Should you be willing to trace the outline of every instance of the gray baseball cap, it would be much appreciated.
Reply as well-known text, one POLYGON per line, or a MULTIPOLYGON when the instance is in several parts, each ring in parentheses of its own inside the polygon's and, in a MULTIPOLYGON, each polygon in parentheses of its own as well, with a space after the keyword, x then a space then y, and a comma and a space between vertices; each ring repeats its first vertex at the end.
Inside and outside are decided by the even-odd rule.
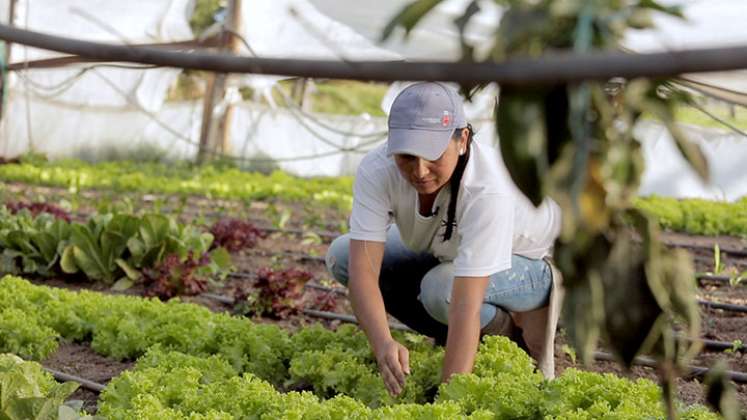
POLYGON ((446 149, 455 129, 467 126, 463 105, 463 101, 455 89, 441 83, 433 82, 422 82, 408 86, 396 97, 391 107, 388 120, 388 130, 387 153, 390 156, 394 154, 409 154, 421 157, 428 160, 437 160, 446 149))

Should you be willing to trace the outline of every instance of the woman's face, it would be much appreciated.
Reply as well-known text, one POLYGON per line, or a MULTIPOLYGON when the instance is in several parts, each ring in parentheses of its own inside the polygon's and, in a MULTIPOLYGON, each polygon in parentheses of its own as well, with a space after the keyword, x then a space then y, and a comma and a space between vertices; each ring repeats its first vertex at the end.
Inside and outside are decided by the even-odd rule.
POLYGON ((460 137, 451 140, 443 154, 436 160, 430 161, 417 156, 406 154, 395 154, 395 162, 401 174, 416 190, 420 194, 426 195, 435 194, 448 183, 455 169, 459 156, 459 150, 467 146, 468 130, 464 129, 460 137))

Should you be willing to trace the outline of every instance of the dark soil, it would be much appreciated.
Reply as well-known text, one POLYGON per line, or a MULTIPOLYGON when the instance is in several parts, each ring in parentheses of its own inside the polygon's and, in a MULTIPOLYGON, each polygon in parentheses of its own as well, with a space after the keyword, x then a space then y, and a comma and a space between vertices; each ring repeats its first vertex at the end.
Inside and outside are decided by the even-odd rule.
MULTIPOLYGON (((56 353, 42 363, 45 367, 83 378, 104 385, 123 371, 132 367, 133 362, 119 362, 96 354, 87 344, 69 343, 61 343, 56 353)), ((74 400, 82 400, 86 411, 92 414, 96 412, 98 396, 96 392, 80 387, 69 399, 74 400)))

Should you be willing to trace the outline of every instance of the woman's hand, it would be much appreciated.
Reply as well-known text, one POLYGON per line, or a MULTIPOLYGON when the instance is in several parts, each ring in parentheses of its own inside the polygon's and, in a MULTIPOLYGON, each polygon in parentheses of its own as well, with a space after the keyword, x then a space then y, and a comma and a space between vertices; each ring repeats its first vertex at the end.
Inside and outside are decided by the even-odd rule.
POLYGON ((390 394, 393 396, 399 395, 404 388, 406 376, 410 374, 409 361, 409 353, 406 347, 393 339, 388 339, 379 344, 374 347, 374 353, 384 382, 390 394))

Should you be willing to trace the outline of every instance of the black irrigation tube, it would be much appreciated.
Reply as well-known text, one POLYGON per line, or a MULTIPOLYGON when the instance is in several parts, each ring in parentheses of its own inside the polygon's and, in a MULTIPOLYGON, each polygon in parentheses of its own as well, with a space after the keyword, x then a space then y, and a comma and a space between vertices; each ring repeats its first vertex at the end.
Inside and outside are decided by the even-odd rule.
MULTIPOLYGON (((338 320, 350 323, 358 324, 358 321, 356 317, 352 315, 334 313, 334 312, 311 310, 312 309, 307 309, 302 311, 306 315, 324 319, 338 320)), ((389 322, 390 329, 411 332, 415 332, 412 329, 404 324, 397 322, 389 322)))
POLYGON ((735 352, 743 353, 747 352, 747 347, 744 345, 735 346, 735 343, 701 338, 697 340, 702 343, 704 348, 715 351, 720 351, 731 350, 735 352))
POLYGON ((252 256, 269 257, 278 255, 300 261, 308 261, 320 263, 325 263, 325 257, 319 256, 315 256, 309 255, 305 253, 299 253, 290 251, 260 252, 255 252, 246 255, 252 257, 252 256))
MULTIPOLYGON (((702 379, 710 372, 709 368, 698 366, 688 366, 689 373, 688 371, 686 376, 702 379)), ((658 365, 654 359, 644 356, 638 356, 633 360, 633 365, 637 365, 652 368, 657 368, 658 365)), ((747 383, 747 373, 735 371, 726 371, 726 374, 732 381, 740 383, 747 383)), ((600 361, 608 361, 617 362, 618 360, 611 353, 601 352, 594 352, 594 359, 600 361)))
POLYGON ((730 284, 731 280, 731 277, 722 275, 702 274, 696 275, 696 279, 700 284, 707 281, 719 283, 723 283, 730 284))
POLYGON ((55 379, 62 382, 66 382, 70 381, 75 382, 79 384, 84 388, 94 392, 99 393, 105 389, 105 385, 88 380, 80 377, 55 370, 50 368, 44 367, 44 370, 53 375, 55 379))
MULTIPOLYGON (((339 314, 331 312, 306 310, 303 312, 310 316, 314 316, 326 319, 333 319, 357 324, 357 320, 354 316, 343 314, 339 314)), ((689 366, 688 376, 692 377, 703 378, 710 372, 709 368, 697 366, 689 366)), ((633 364, 648 367, 657 368, 656 360, 644 356, 635 357, 633 364)), ((742 383, 747 383, 747 373, 734 371, 727 371, 726 373, 732 381, 742 383)), ((613 355, 603 352, 594 352, 594 359, 602 361, 618 361, 613 355)), ((409 331, 413 331, 402 324, 393 323, 389 326, 394 329, 399 326, 405 327, 409 331)))
MULTIPOLYGON (((338 320, 350 323, 358 324, 358 322, 354 315, 340 314, 332 312, 307 309, 302 310, 303 314, 323 319, 338 320)), ((222 295, 211 293, 203 293, 198 296, 200 296, 225 304, 231 305, 235 303, 235 299, 222 295)), ((397 322, 390 322, 390 329, 412 332, 415 331, 404 324, 397 322)), ((325 286, 318 286, 321 288, 325 286)))
POLYGON ((698 300, 698 304, 707 308, 713 309, 717 309, 732 312, 747 313, 747 306, 724 303, 713 302, 704 300, 698 300))
MULTIPOLYGON (((683 248, 705 250, 713 252, 714 246, 691 244, 682 244, 674 242, 662 241, 666 246, 678 248, 683 248)), ((747 257, 747 249, 743 249, 723 248, 719 247, 720 252, 723 254, 728 254, 734 256, 747 257)))
MULTIPOLYGON (((698 304, 707 308, 739 313, 747 313, 747 306, 725 303, 714 302, 705 300, 698 300, 698 304)), ((254 279, 255 277, 253 273, 243 272, 228 273, 229 277, 250 279, 254 279)), ((324 257, 316 257, 305 255, 291 253, 288 256, 315 261, 324 262, 324 257)), ((724 278, 727 283, 728 281, 728 277, 710 276, 703 275, 705 276, 698 276, 698 279, 712 280, 724 278)), ((323 285, 316 288, 324 287, 323 285)))
MULTIPOLYGON (((717 351, 732 350, 741 353, 747 353, 747 346, 735 346, 733 342, 720 341, 703 338, 696 340, 701 343, 706 350, 717 351)), ((304 288, 317 290, 329 293, 334 293, 343 297, 348 297, 347 289, 339 287, 330 287, 312 283, 307 283, 304 288)), ((202 296, 227 304, 234 304, 234 299, 219 295, 207 293, 203 293, 202 296)), ((312 311, 316 314, 325 314, 321 316, 331 317, 336 316, 331 312, 312 311)), ((232 273, 238 274, 239 278, 254 278, 253 275, 246 273, 232 273)), ((355 317, 348 315, 339 315, 344 317, 349 322, 354 322, 355 317)), ((408 330, 410 328, 402 324, 397 325, 408 330)), ((692 341, 688 338, 684 337, 685 340, 692 341)))

